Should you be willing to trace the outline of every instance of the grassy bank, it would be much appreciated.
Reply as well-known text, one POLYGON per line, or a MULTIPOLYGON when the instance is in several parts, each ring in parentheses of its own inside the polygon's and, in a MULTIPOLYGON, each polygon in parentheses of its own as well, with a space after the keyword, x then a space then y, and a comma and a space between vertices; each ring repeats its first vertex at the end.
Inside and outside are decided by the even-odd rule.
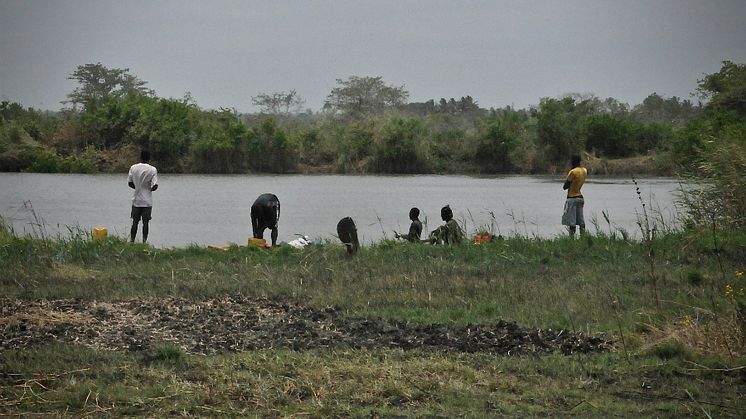
POLYGON ((74 298, 108 300, 165 295, 196 298, 235 293, 263 297, 282 296, 302 299, 317 307, 332 305, 348 309, 352 314, 391 316, 419 322, 482 322, 500 318, 511 319, 528 326, 577 328, 599 331, 615 329, 620 315, 627 325, 639 320, 639 312, 655 310, 658 315, 684 313, 680 304, 710 309, 736 271, 743 270, 744 237, 708 236, 682 233, 665 236, 649 244, 602 236, 585 236, 578 240, 563 238, 549 240, 514 238, 478 246, 470 245, 443 247, 385 241, 363 250, 357 257, 348 258, 340 245, 310 247, 300 251, 287 247, 264 251, 243 247, 222 251, 199 247, 180 249, 159 249, 114 238, 95 243, 82 236, 64 240, 43 241, 24 238, 7 239, 2 249, 3 270, 0 291, 5 296, 23 298, 74 298), (637 311, 619 311, 619 307, 637 307, 637 311), (655 305, 656 288, 661 302, 655 305))
POLYGON ((51 346, 23 352, 2 354, 3 366, 14 371, 17 385, 9 385, 6 378, 3 390, 4 413, 66 412, 71 416, 94 414, 164 416, 182 415, 215 416, 395 416, 521 416, 662 417, 703 416, 703 411, 715 416, 738 416, 743 410, 743 378, 736 372, 724 372, 697 365, 676 357, 664 360, 644 356, 627 359, 619 353, 569 357, 556 355, 538 358, 499 357, 486 354, 451 354, 410 351, 259 351, 210 357, 168 356, 145 357, 130 353, 98 353, 85 348, 51 346))
POLYGON ((661 416, 701 415, 736 416, 746 409, 746 354, 734 294, 726 295, 726 286, 735 287, 735 297, 745 282, 746 236, 738 233, 694 232, 672 233, 644 243, 601 235, 543 240, 518 237, 487 244, 444 247, 385 242, 364 249, 349 259, 338 245, 302 249, 282 248, 265 251, 237 247, 224 251, 203 248, 157 249, 112 238, 96 243, 81 235, 62 240, 21 239, 5 231, 0 232, 0 292, 7 297, 23 299, 74 298, 103 301, 125 300, 154 296, 197 298, 236 294, 297 299, 315 307, 337 306, 351 317, 389 317, 417 323, 490 323, 502 318, 534 327, 612 334, 617 345, 612 353, 513 357, 447 352, 380 350, 264 350, 205 357, 185 354, 179 347, 158 346, 137 352, 106 352, 73 345, 44 346, 0 352, 0 413, 58 412, 77 416, 85 414, 299 415, 486 415, 661 416))

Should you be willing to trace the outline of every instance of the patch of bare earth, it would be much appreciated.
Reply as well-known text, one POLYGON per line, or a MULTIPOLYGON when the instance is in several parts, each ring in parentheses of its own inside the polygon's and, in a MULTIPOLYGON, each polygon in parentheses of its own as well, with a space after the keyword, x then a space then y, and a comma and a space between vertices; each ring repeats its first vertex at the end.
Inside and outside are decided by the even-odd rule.
POLYGON ((612 342, 605 336, 592 336, 565 330, 547 330, 523 328, 514 323, 500 320, 492 324, 457 326, 441 324, 423 325, 388 319, 347 317, 338 309, 331 307, 318 309, 306 306, 298 301, 229 296, 199 300, 172 298, 159 298, 106 302, 75 300, 34 300, 0 299, 0 350, 15 349, 54 342, 75 343, 102 350, 148 350, 158 345, 171 344, 180 347, 190 354, 209 354, 266 349, 281 349, 302 350, 325 347, 422 349, 493 353, 507 355, 560 352, 566 354, 604 351, 612 348, 612 342))

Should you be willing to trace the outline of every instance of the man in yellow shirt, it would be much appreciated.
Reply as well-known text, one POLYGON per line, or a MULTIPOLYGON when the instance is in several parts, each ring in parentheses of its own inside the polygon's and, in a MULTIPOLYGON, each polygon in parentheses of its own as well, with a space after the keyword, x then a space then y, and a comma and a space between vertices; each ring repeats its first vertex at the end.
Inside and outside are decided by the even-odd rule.
POLYGON ((580 155, 572 155, 571 162, 572 167, 568 174, 562 189, 567 190, 567 197, 562 218, 562 224, 568 226, 570 237, 574 237, 576 230, 576 226, 580 226, 580 234, 585 234, 585 224, 583 214, 584 200, 581 189, 587 177, 587 169, 579 165, 581 161, 580 155))

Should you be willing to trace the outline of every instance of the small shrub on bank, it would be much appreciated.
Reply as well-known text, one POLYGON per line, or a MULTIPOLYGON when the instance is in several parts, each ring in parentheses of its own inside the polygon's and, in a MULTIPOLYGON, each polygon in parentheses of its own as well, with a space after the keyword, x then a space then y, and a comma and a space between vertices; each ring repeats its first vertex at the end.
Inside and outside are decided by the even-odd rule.
POLYGON ((699 271, 695 269, 690 269, 685 272, 685 278, 688 284, 695 286, 703 285, 706 279, 704 275, 699 271))
POLYGON ((186 353, 180 348, 170 344, 167 344, 155 347, 151 354, 146 357, 147 360, 151 362, 162 362, 172 364, 178 364, 184 362, 186 359, 186 353))
POLYGON ((688 348, 678 341, 670 340, 656 344, 646 352, 659 358, 667 360, 676 358, 685 360, 689 360, 693 359, 693 353, 688 348))

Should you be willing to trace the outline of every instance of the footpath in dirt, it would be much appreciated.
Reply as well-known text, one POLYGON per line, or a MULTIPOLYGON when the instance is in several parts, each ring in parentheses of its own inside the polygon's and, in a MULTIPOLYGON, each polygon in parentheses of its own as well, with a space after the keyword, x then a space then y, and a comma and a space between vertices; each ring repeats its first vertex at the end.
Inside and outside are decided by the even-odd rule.
POLYGON ((228 296, 201 300, 174 298, 155 298, 108 302, 80 300, 34 300, 0 299, 0 350, 18 349, 55 342, 76 343, 100 350, 147 351, 159 345, 170 344, 181 348, 191 354, 210 354, 267 349, 304 350, 318 348, 392 348, 494 353, 504 355, 519 355, 559 352, 566 354, 608 351, 614 343, 608 337, 587 335, 567 330, 549 330, 523 328, 514 323, 500 320, 492 324, 458 326, 441 324, 423 325, 388 319, 347 317, 341 310, 331 307, 320 309, 305 306, 299 301, 228 296))

